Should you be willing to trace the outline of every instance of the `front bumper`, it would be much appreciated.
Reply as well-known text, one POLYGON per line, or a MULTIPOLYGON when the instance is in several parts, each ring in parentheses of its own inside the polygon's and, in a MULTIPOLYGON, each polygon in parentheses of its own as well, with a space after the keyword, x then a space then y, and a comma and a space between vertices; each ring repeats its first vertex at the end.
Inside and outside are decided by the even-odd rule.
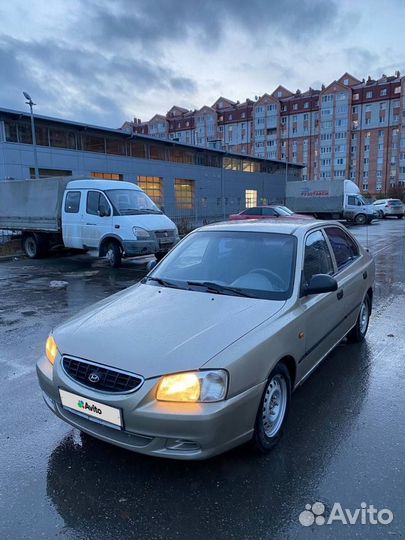
POLYGON ((56 360, 53 368, 45 356, 40 358, 37 364, 37 374, 46 404, 57 416, 80 430, 112 444, 137 452, 149 455, 186 460, 204 459, 223 452, 248 440, 252 437, 256 415, 264 388, 264 382, 230 399, 215 403, 172 403, 156 401, 154 397, 158 378, 146 380, 139 390, 126 394, 109 394, 98 392, 81 385, 67 376, 62 367, 60 357, 56 360), (63 408, 59 394, 59 388, 114 407, 118 407, 122 410, 124 429, 118 430, 94 421, 63 408))
POLYGON ((144 241, 136 240, 122 241, 125 257, 130 257, 153 254, 160 250, 157 242, 153 240, 152 241, 148 240, 144 241))

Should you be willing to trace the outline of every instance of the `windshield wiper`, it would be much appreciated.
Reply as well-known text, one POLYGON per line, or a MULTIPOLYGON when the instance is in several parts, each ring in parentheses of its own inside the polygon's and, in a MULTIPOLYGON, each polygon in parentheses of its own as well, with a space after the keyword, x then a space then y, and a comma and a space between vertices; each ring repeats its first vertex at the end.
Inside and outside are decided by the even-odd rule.
POLYGON ((185 284, 183 285, 179 284, 178 282, 166 279, 151 276, 147 276, 140 282, 145 283, 148 281, 154 281, 165 287, 175 288, 180 289, 188 289, 188 288, 185 284))
POLYGON ((207 291, 214 292, 220 294, 224 294, 229 293, 240 296, 253 298, 253 296, 239 289, 213 282, 205 281, 187 281, 187 284, 191 286, 197 286, 206 287, 207 291))

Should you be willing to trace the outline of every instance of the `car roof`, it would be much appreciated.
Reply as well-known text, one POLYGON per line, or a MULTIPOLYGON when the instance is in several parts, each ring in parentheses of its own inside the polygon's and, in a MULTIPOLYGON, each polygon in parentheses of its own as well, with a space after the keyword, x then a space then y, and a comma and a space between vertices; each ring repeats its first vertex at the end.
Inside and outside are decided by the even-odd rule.
POLYGON ((293 234, 295 235, 304 234, 309 230, 315 228, 324 227, 327 225, 333 225, 342 227, 340 223, 336 221, 332 221, 299 219, 292 219, 287 217, 281 218, 276 221, 271 219, 257 220, 256 219, 239 221, 231 221, 215 223, 196 229, 199 231, 254 232, 262 232, 288 234, 293 234))
POLYGON ((265 208, 274 208, 279 207, 284 205, 278 204, 272 204, 270 205, 260 205, 248 208, 245 208, 242 212, 250 209, 265 208))

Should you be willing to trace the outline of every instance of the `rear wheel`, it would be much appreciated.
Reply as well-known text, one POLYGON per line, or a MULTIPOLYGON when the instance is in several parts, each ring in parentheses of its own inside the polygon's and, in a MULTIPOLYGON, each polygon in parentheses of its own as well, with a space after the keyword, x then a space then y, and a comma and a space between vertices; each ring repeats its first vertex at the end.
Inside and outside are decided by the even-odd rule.
POLYGON ((290 404, 291 392, 291 381, 288 369, 283 363, 279 363, 273 370, 270 376, 267 384, 258 410, 252 442, 253 447, 263 453, 270 451, 278 442, 281 437, 283 428, 286 420, 290 404))
POLYGON ((120 247, 117 242, 110 242, 108 245, 106 253, 106 257, 110 266, 114 268, 118 268, 121 264, 122 260, 122 255, 120 247))
POLYGON ((357 319, 356 324, 347 336, 349 341, 354 342, 360 342, 364 340, 368 328, 371 308, 370 297, 367 295, 364 299, 361 305, 359 315, 357 319))
POLYGON ((32 233, 23 236, 22 242, 22 246, 25 253, 29 258, 34 259, 44 256, 47 251, 48 247, 48 243, 47 239, 38 234, 32 233))
POLYGON ((359 214, 355 216, 355 220, 354 220, 357 225, 363 225, 367 222, 367 218, 365 214, 359 214))

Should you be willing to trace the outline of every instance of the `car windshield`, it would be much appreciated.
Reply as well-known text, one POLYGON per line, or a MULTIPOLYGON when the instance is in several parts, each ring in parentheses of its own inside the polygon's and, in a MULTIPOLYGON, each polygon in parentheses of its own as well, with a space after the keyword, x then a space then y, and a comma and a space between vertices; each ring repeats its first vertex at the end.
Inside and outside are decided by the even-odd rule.
POLYGON ((293 235, 273 233, 214 231, 199 231, 189 235, 176 247, 146 279, 147 283, 219 294, 226 294, 276 300, 285 300, 291 296, 293 284, 296 252, 296 239, 293 235))
POLYGON ((150 214, 162 214, 162 213, 152 200, 142 191, 133 189, 114 189, 105 191, 110 201, 119 215, 150 214))
POLYGON ((286 207, 284 206, 278 206, 277 209, 280 213, 286 216, 290 216, 294 214, 295 213, 286 207))

